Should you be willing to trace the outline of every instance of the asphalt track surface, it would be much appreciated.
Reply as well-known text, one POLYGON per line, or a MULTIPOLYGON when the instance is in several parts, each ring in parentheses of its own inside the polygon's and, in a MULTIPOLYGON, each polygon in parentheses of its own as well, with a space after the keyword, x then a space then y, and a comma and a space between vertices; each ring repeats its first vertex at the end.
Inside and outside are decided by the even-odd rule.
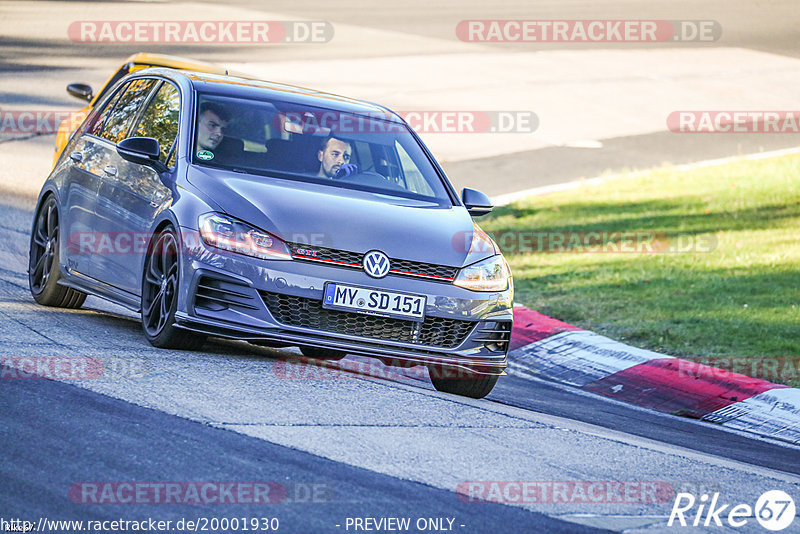
MULTIPOLYGON (((117 475, 126 480, 147 481, 279 481, 286 489, 286 499, 274 504, 227 504, 214 507, 212 517, 275 517, 288 532, 342 532, 347 517, 372 517, 457 518, 455 530, 467 532, 602 532, 598 529, 578 526, 537 513, 493 503, 477 505, 459 501, 452 492, 376 473, 242 435, 137 406, 66 384, 48 380, 16 380, 0 388, 0 401, 11 417, 5 417, 0 436, 5 441, 4 452, 15 461, 2 463, 2 497, 4 517, 87 520, 87 505, 73 503, 64 490, 77 481, 101 481, 117 475)), ((159 521, 195 520, 210 513, 194 505, 140 505, 116 504, 92 506, 91 518, 99 521, 122 518, 157 517, 159 521)))

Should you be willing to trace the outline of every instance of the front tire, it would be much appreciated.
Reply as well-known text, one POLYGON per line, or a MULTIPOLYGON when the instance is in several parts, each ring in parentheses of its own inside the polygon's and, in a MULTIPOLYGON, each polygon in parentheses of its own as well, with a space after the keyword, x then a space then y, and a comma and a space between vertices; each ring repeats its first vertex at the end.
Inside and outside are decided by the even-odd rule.
POLYGON ((60 232, 58 207, 54 196, 49 196, 42 204, 35 218, 30 243, 28 277, 31 294, 37 303, 48 306, 75 309, 80 308, 88 295, 80 291, 58 284, 60 277, 60 232))
POLYGON ((488 395, 494 387, 498 379, 499 375, 482 375, 471 373, 465 374, 459 370, 452 370, 438 366, 434 368, 429 367, 429 376, 434 388, 438 391, 476 399, 481 399, 488 395))
POLYGON ((143 330, 149 342, 154 346, 160 348, 191 350, 199 349, 205 341, 205 337, 174 326, 180 282, 179 245, 178 237, 173 227, 169 226, 154 236, 153 244, 145 260, 142 287, 141 315, 143 330))

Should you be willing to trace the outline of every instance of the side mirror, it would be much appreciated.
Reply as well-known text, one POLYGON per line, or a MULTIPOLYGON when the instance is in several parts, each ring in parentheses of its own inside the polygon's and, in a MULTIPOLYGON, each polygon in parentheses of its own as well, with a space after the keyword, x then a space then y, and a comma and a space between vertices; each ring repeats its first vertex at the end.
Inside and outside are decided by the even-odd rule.
POLYGON ((464 204, 470 215, 476 217, 485 215, 491 212, 493 208, 491 201, 484 193, 470 188, 464 188, 462 191, 462 201, 464 204))
POLYGON ((127 161, 138 164, 150 166, 160 173, 167 171, 166 165, 159 160, 160 156, 160 147, 159 143, 156 139, 145 137, 130 137, 119 142, 117 146, 117 151, 120 156, 127 161))
POLYGON ((81 83, 72 83, 67 86, 67 92, 72 96, 84 101, 91 102, 93 95, 93 89, 89 85, 81 83))

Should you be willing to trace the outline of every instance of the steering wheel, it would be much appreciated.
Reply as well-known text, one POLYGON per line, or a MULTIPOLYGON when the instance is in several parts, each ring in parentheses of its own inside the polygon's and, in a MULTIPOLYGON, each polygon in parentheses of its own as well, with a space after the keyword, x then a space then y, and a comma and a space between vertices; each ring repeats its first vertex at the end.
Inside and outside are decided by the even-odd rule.
POLYGON ((389 162, 383 159, 382 162, 376 166, 382 171, 385 167, 386 172, 385 176, 390 180, 394 181, 395 183, 399 183, 401 175, 402 175, 400 165, 395 163, 389 162))

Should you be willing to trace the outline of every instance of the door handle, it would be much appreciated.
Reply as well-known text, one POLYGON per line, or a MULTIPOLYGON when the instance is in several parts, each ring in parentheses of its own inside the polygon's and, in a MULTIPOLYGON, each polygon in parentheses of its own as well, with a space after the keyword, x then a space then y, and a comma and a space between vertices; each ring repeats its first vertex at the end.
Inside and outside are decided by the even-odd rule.
POLYGON ((74 151, 69 155, 70 159, 77 163, 81 163, 83 160, 83 153, 78 151, 74 151))
POLYGON ((108 165, 104 167, 104 172, 109 175, 112 176, 116 177, 118 172, 116 167, 115 167, 111 165, 108 165))

